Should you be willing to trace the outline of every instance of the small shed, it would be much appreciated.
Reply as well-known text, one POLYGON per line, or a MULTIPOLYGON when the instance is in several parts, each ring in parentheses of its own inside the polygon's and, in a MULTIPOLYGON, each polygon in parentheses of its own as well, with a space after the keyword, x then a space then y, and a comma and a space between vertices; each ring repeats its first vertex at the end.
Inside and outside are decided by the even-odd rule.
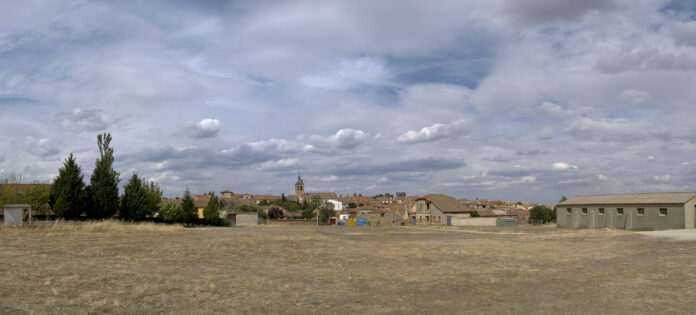
POLYGON ((21 225, 24 223, 31 223, 31 206, 28 204, 9 204, 4 206, 4 225, 21 225))
POLYGON ((517 223, 517 219, 515 218, 497 218, 496 222, 496 226, 503 227, 515 227, 517 223))
POLYGON ((236 226, 241 226, 258 225, 259 223, 259 218, 257 212, 238 212, 235 217, 236 221, 236 226))

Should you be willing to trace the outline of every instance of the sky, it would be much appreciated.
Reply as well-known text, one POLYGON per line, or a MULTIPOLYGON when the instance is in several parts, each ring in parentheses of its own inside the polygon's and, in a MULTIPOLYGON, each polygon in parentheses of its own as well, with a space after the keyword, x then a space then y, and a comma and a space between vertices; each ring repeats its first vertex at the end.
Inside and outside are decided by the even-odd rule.
POLYGON ((51 181, 70 152, 75 155, 88 182, 99 153, 95 136, 109 131, 122 184, 134 173, 160 184, 166 196, 179 196, 188 186, 195 194, 228 189, 236 193, 292 194, 299 171, 308 191, 371 194, 405 192, 411 195, 442 193, 461 198, 555 203, 563 195, 681 191, 696 191, 696 127, 692 120, 696 115, 696 1, 611 0, 355 1, 29 1, 0 1, 0 179, 21 172, 24 181, 51 181))

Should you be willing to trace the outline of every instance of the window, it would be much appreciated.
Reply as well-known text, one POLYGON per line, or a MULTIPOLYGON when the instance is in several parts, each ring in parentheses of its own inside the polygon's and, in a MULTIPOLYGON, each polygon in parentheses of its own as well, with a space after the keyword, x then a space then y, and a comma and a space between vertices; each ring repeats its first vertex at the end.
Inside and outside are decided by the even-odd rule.
POLYGON ((605 213, 605 209, 603 208, 598 208, 599 213, 600 215, 604 215, 605 213))
POLYGON ((617 208, 617 214, 619 215, 623 215, 624 211, 624 209, 622 208, 617 208))
POLYGON ((585 215, 587 214, 587 208, 582 208, 582 214, 585 215))
POLYGON ((637 213, 640 217, 641 216, 645 214, 645 209, 643 208, 637 208, 637 213))
POLYGON ((572 212, 572 208, 566 208, 567 213, 569 216, 572 212))
POLYGON ((666 208, 660 208, 659 211, 660 216, 667 216, 668 212, 668 209, 666 208))

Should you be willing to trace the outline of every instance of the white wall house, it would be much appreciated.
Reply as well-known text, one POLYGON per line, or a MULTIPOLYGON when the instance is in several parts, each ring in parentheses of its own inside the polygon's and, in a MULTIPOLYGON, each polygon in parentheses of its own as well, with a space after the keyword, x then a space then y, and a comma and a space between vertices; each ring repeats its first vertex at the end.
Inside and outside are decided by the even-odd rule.
POLYGON ((330 199, 326 201, 334 205, 334 210, 336 211, 340 211, 344 209, 343 207, 343 203, 342 202, 337 200, 330 199))

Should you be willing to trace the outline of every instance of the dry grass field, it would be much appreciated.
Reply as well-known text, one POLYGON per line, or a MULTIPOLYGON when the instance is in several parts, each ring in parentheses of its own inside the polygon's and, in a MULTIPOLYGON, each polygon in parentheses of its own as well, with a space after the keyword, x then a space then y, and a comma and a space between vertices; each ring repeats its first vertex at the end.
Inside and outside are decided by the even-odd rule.
POLYGON ((20 229, 0 228, 0 313, 317 313, 692 313, 696 307, 696 242, 682 242, 658 239, 623 231, 574 231, 546 227, 524 228, 461 228, 381 227, 361 228, 270 225, 250 228, 185 229, 181 227, 163 227, 152 224, 126 225, 114 222, 85 224, 37 224, 33 227, 20 229))

